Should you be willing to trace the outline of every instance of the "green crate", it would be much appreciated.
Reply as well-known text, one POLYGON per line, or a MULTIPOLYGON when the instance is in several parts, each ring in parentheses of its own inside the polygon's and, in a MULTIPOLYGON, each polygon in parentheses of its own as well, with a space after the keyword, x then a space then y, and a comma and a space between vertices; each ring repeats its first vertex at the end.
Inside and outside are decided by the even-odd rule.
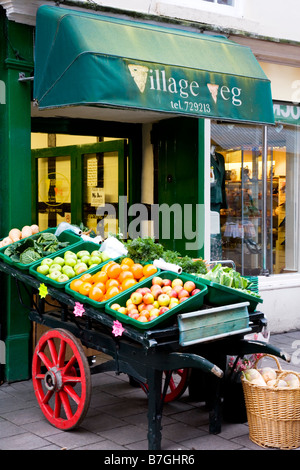
MULTIPOLYGON (((82 241, 81 237, 77 235, 71 231, 65 231, 58 235, 57 237, 60 242, 69 242, 68 249, 69 249, 82 241)), ((14 266, 19 269, 24 270, 29 270, 32 265, 36 263, 36 261, 28 264, 20 263, 21 262, 12 261, 9 256, 5 255, 4 253, 7 247, 8 246, 0 248, 0 258, 6 263, 14 266)), ((57 227, 49 228, 45 230, 26 238, 14 243, 19 243, 24 241, 29 238, 35 239, 39 237, 41 233, 55 233, 57 227)), ((58 250, 55 254, 57 257, 64 249, 58 250)), ((39 259, 42 260, 43 258, 39 259)))
MULTIPOLYGON (((37 269, 40 264, 42 260, 37 260, 30 268, 29 273, 38 279, 45 284, 49 284, 57 288, 64 288, 72 280, 79 277, 83 274, 87 272, 91 273, 96 267, 91 268, 85 271, 64 282, 59 282, 48 277, 38 272, 37 269)), ((53 259, 58 256, 63 257, 66 251, 71 251, 77 254, 79 251, 86 250, 90 253, 94 251, 99 250, 100 246, 98 244, 91 242, 82 241, 70 248, 69 246, 62 250, 61 249, 59 254, 55 253, 46 257, 46 258, 53 259)), ((97 265, 97 270, 108 262, 108 260, 97 265)))
MULTIPOLYGON (((126 315, 113 310, 111 307, 114 302, 124 307, 132 292, 136 290, 137 286, 134 287, 125 292, 118 295, 107 303, 105 307, 106 312, 114 316, 122 323, 129 324, 140 329, 150 329, 166 321, 173 321, 173 317, 180 312, 189 312, 199 308, 203 305, 203 300, 207 290, 206 286, 196 279, 193 279, 196 287, 200 289, 200 292, 192 296, 188 299, 172 308, 153 320, 143 323, 126 315)), ((179 274, 169 271, 162 271, 158 274, 160 278, 173 280, 176 278, 180 278, 184 282, 192 279, 187 274, 183 273, 179 274)), ((141 287, 150 287, 152 283, 152 279, 148 279, 141 282, 141 287)))
MULTIPOLYGON (((109 300, 101 301, 103 302, 96 301, 75 291, 70 288, 70 283, 72 282, 70 282, 66 284, 65 289, 66 293, 67 293, 73 297, 78 301, 81 303, 87 303, 95 308, 99 309, 104 309, 106 304, 110 301, 110 298, 109 300)), ((135 286, 124 291, 124 293, 136 289, 138 285, 138 287, 142 286, 144 282, 145 282, 149 279, 151 279, 155 276, 160 275, 160 271, 161 270, 157 269, 157 272, 143 281, 137 282, 139 283, 135 286)), ((100 270, 98 265, 89 271, 92 275, 96 273, 100 270)), ((113 260, 117 262, 117 263, 121 261, 120 260, 124 257, 120 257, 113 260)), ((117 294, 119 295, 114 296, 111 300, 113 300, 119 297, 122 294, 117 294)), ((108 260, 101 265, 101 267, 108 263, 108 260)))
MULTIPOLYGON (((262 299, 255 296, 230 287, 226 286, 207 280, 204 278, 197 277, 200 281, 207 286, 207 292, 205 296, 204 303, 213 306, 217 306, 228 305, 243 302, 249 302, 249 306, 248 308, 249 312, 255 311, 258 303, 262 303, 264 301, 262 299)), ((190 276, 191 279, 197 276, 190 276)))

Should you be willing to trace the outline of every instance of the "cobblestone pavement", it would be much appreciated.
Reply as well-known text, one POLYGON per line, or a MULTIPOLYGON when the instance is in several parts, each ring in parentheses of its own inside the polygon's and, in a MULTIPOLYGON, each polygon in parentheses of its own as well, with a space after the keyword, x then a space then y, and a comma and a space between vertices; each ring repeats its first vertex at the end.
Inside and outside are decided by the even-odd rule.
MULTIPOLYGON (((132 450, 148 450, 147 431, 147 398, 142 388, 130 386, 127 374, 116 375, 113 371, 92 376, 92 393, 91 402, 86 416, 78 429, 66 432, 59 430, 46 421, 39 407, 33 391, 31 380, 9 384, 5 383, 0 386, 0 450, 96 450, 113 451, 132 450)), ((162 450, 170 451, 227 450, 265 450, 249 439, 248 423, 239 424, 223 423, 221 432, 216 435, 208 434, 208 412, 204 403, 191 401, 187 391, 180 399, 164 405, 162 424, 162 450)), ((300 371, 300 330, 281 334, 271 335, 270 342, 288 352, 292 358, 291 364, 282 363, 282 368, 300 371)))

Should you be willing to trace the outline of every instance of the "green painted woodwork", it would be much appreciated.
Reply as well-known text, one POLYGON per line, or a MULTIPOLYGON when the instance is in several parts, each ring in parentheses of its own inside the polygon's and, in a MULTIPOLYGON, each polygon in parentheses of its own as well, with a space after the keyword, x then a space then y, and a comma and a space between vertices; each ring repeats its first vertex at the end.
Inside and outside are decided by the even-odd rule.
POLYGON ((111 140, 95 144, 90 144, 56 147, 52 147, 41 149, 32 150, 32 165, 35 169, 34 178, 32 182, 33 192, 32 206, 33 210, 32 217, 37 218, 38 209, 37 206, 38 182, 37 175, 37 160, 40 158, 45 158, 65 156, 70 157, 71 163, 71 223, 78 224, 83 221, 83 155, 98 153, 118 152, 118 187, 119 195, 124 195, 127 193, 126 172, 126 144, 125 140, 111 140))
POLYGON ((104 16, 46 5, 42 5, 37 11, 35 58, 34 96, 41 109, 67 106, 82 105, 147 110, 174 115, 183 115, 266 123, 274 123, 274 119, 270 83, 249 47, 242 46, 222 36, 208 35, 129 20, 104 16))
POLYGON ((203 257, 204 251, 204 133, 204 121, 200 119, 186 118, 177 118, 175 119, 162 121, 154 126, 153 135, 154 151, 157 156, 156 161, 155 203, 157 204, 160 213, 159 226, 156 230, 159 240, 165 247, 193 257, 203 257))
MULTIPOLYGON (((33 28, 16 23, 7 21, 2 11, 0 11, 0 81, 1 85, 0 118, 0 156, 1 160, 0 187, 1 214, 0 223, 0 237, 6 236, 11 228, 31 224, 31 162, 30 145, 31 119, 30 115, 31 97, 31 82, 19 82, 19 74, 24 73, 28 76, 33 70, 33 28)), ((1 277, 0 320, 2 325, 3 337, 6 347, 5 379, 9 382, 30 378, 30 369, 31 325, 28 319, 27 312, 20 304, 14 279, 3 275, 1 277)))

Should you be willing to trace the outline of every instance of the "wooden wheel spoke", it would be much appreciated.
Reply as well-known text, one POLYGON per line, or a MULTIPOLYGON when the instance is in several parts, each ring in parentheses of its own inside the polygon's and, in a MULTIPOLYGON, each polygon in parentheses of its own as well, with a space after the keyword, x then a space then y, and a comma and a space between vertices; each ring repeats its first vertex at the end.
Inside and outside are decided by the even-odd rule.
POLYGON ((58 392, 63 407, 66 414, 67 419, 69 420, 73 417, 73 413, 71 408, 67 393, 63 390, 62 390, 58 392))
POLYGON ((61 340, 60 345, 58 357, 58 365, 61 369, 63 367, 65 359, 66 349, 66 342, 63 340, 61 340))
POLYGON ((81 383, 82 381, 81 377, 73 376, 63 376, 63 380, 62 378, 64 384, 66 384, 70 382, 73 383, 81 383))
POLYGON ((49 338, 47 342, 49 349, 52 360, 52 366, 56 365, 58 361, 58 359, 56 347, 52 338, 49 338))
POLYGON ((73 355, 68 362, 64 367, 62 371, 62 375, 65 376, 68 372, 74 365, 76 363, 76 359, 77 360, 75 355, 73 355))
POLYGON ((55 397, 54 412, 53 416, 57 419, 61 418, 60 417, 61 411, 61 401, 60 394, 56 392, 55 397))
POLYGON ((47 356, 43 351, 39 351, 38 354, 38 355, 40 359, 44 364, 46 366, 47 370, 50 370, 53 366, 53 365, 47 356))
POLYGON ((64 388, 64 390, 73 401, 78 405, 80 402, 80 397, 75 391, 73 387, 69 385, 65 385, 64 388))
POLYGON ((44 405, 48 404, 48 403, 52 396, 53 395, 53 391, 47 391, 47 392, 44 396, 42 400, 42 402, 44 405))

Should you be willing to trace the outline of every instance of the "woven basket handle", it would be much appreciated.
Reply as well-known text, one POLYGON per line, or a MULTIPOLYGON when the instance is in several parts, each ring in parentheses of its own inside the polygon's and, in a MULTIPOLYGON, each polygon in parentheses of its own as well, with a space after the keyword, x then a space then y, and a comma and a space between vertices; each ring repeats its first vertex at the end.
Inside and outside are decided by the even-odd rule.
POLYGON ((299 382, 300 380, 300 374, 295 371, 288 370, 284 370, 286 371, 283 371, 279 374, 278 375, 276 381, 274 385, 274 387, 277 387, 279 382, 279 380, 283 380, 285 376, 292 374, 299 378, 299 382))
POLYGON ((271 355, 267 354, 264 354, 264 355, 260 357, 257 359, 256 360, 253 367, 257 369, 257 366, 260 360, 266 357, 268 357, 272 359, 276 362, 278 370, 281 371, 282 371, 282 369, 278 360, 276 356, 271 355))

